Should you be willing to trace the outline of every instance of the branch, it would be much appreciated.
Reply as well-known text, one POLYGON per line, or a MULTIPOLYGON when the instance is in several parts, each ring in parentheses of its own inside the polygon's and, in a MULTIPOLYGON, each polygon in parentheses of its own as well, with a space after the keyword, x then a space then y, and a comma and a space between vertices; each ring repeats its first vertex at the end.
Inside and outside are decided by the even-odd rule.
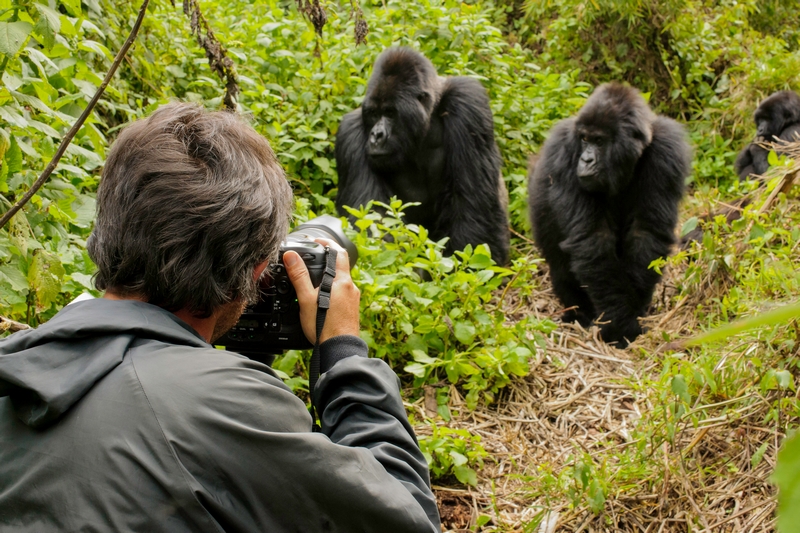
POLYGON ((9 331, 13 333, 18 331, 32 328, 29 325, 12 320, 2 316, 0 316, 0 333, 4 332, 9 331))
POLYGON ((226 108, 232 111, 236 110, 237 95, 240 91, 237 80, 235 65, 224 46, 216 37, 206 19, 200 10, 197 0, 184 0, 183 5, 184 12, 190 19, 191 32, 195 35, 198 43, 205 51, 209 66, 226 85, 226 91, 223 101, 226 108))
POLYGON ((129 49, 134 42, 140 28, 150 0, 143 0, 137 19, 127 39, 115 58, 109 71, 87 106, 63 139, 58 149, 49 163, 40 176, 23 197, 0 218, 0 229, 38 192, 52 173, 74 137, 90 115, 129 49))

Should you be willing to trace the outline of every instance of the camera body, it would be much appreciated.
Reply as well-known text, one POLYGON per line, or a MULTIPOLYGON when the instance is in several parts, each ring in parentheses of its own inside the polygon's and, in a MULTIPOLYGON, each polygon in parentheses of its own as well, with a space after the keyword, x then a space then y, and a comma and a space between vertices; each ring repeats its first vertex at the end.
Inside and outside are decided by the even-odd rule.
POLYGON ((299 226, 281 243, 278 262, 269 266, 269 275, 263 279, 260 300, 246 309, 235 326, 215 342, 229 350, 270 365, 277 354, 287 349, 309 349, 313 346, 304 335, 300 321, 297 295, 283 263, 283 256, 286 251, 295 251, 304 260, 314 287, 318 287, 321 283, 327 260, 327 250, 325 246, 312 240, 319 237, 334 241, 347 250, 350 261, 350 267, 354 266, 358 254, 354 244, 344 235, 340 219, 325 214, 299 226))

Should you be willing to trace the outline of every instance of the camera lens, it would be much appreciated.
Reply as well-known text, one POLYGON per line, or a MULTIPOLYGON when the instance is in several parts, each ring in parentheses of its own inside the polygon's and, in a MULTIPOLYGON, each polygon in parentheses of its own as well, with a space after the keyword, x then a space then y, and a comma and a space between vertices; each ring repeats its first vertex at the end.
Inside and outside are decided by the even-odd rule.
POLYGON ((301 236, 306 239, 312 240, 319 237, 335 241, 347 251, 350 262, 350 268, 353 268, 358 257, 358 252, 356 247, 353 242, 348 239, 343 232, 341 219, 328 215, 322 215, 299 226, 290 234, 290 237, 294 235, 301 236))

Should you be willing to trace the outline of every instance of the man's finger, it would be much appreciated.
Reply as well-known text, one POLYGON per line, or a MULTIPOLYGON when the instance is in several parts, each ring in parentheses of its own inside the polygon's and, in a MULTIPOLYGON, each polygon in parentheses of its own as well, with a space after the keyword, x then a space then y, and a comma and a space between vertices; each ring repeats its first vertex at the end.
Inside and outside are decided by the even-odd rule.
POLYGON ((337 278, 350 277, 350 272, 349 257, 347 251, 336 242, 325 238, 318 238, 314 240, 319 243, 330 247, 336 250, 337 252, 336 264, 337 278))
POLYGON ((316 292, 311 281, 308 271, 304 262, 296 252, 292 251, 286 251, 283 256, 283 260, 288 276, 294 287, 300 302, 316 302, 316 292))

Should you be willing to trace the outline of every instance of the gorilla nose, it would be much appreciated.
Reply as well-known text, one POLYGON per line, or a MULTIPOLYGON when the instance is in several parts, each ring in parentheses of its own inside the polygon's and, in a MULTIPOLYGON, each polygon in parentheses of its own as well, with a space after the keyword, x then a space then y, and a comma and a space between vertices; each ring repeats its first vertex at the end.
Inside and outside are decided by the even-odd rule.
POLYGON ((382 144, 386 138, 386 134, 384 130, 380 129, 378 130, 374 130, 371 132, 370 141, 372 144, 377 145, 382 144))

